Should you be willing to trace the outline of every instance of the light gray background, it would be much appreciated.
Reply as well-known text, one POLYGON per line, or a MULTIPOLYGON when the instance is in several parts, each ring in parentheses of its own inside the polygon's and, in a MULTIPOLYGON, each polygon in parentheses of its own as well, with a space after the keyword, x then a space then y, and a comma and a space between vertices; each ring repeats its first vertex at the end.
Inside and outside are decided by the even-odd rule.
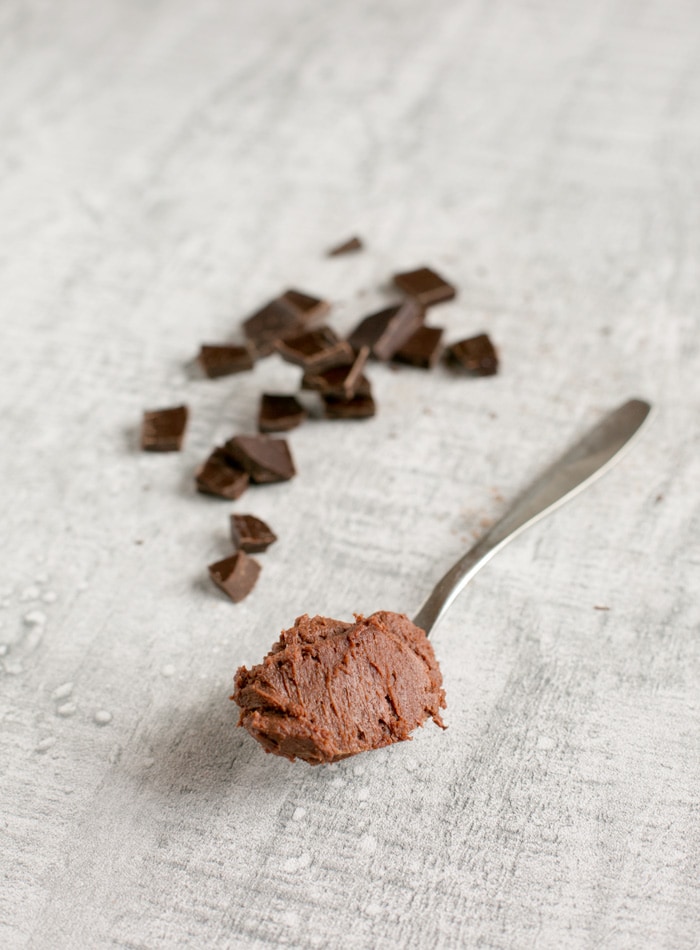
POLYGON ((312 947, 689 948, 698 946, 700 435, 700 10, 696 2, 497 2, 257 1, 7 0, 0 5, 1 588, 0 593, 0 945, 4 948, 312 947), (341 617, 382 607, 413 612, 436 579, 537 471, 606 410, 632 394, 653 399, 658 415, 631 454, 603 482, 499 555, 463 595, 434 639, 448 688, 447 733, 429 725, 412 742, 320 770, 270 757, 238 730, 227 698, 236 666, 258 659, 284 626, 305 610, 341 617), (289 285, 329 296, 341 331, 388 300, 390 273, 425 263, 436 266, 459 285, 459 298, 430 314, 454 338, 487 329, 502 350, 502 374, 486 381, 372 367, 380 414, 368 424, 310 422, 291 437, 300 477, 288 484, 251 491, 234 505, 194 494, 192 471, 216 440, 252 428, 260 392, 297 386, 297 370, 272 358, 245 376, 197 381, 186 367, 201 342, 231 338, 244 315, 289 285), (210 586, 205 565, 227 553, 227 516, 232 509, 266 517, 279 534, 253 596, 235 607, 210 586), (183 454, 157 457, 136 451, 136 428, 143 408, 188 402, 193 417, 183 454), (367 240, 366 254, 328 261, 323 250, 357 231, 367 240))

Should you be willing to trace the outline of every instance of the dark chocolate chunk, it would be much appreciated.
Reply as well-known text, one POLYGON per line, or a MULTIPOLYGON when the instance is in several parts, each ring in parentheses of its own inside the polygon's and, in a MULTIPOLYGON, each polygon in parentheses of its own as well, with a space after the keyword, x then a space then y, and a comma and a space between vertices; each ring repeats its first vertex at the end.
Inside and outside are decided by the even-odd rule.
POLYGON ((236 463, 231 460, 221 448, 215 448, 209 457, 198 470, 195 477, 198 491, 208 494, 232 500, 240 497, 249 485, 249 475, 236 463))
POLYGON ((205 375, 210 378, 214 378, 228 375, 252 369, 254 365, 254 360, 251 346, 225 345, 202 345, 198 357, 198 361, 205 375))
POLYGON ((235 550, 242 550, 248 553, 260 553, 265 551, 277 538, 266 523, 257 517, 250 515, 233 514, 230 519, 231 537, 235 550))
POLYGON ((324 416, 329 419, 355 419, 368 418, 374 416, 376 412, 376 406, 372 394, 359 394, 349 399, 328 395, 322 395, 324 406, 324 416))
POLYGON ((498 354, 488 335, 484 333, 471 338, 464 339, 448 347, 445 358, 448 365, 454 369, 464 371, 472 375, 487 376, 496 374, 498 367, 498 354))
POLYGON ((237 603, 241 601, 248 595, 255 585, 261 570, 259 563, 241 550, 235 554, 209 566, 208 570, 212 579, 217 586, 229 596, 231 600, 237 603))
POLYGON ((369 346, 374 357, 381 360, 388 360, 421 325, 424 319, 424 310, 420 303, 408 297, 402 304, 388 308, 364 318, 348 338, 348 343, 357 351, 364 346, 369 346))
POLYGON ((420 326, 393 356, 394 360, 400 362, 427 369, 435 366, 439 358, 441 350, 441 339, 443 332, 442 328, 420 326))
POLYGON ((456 288, 430 268, 425 267, 412 271, 398 274, 394 276, 394 284, 411 297, 416 299, 425 307, 452 299, 456 296, 456 288))
POLYGON ((330 304, 318 298, 293 290, 288 290, 243 322, 244 335, 254 344, 257 355, 263 355, 272 351, 276 341, 290 336, 297 335, 310 325, 326 316, 330 310, 330 304))
POLYGON ((324 326, 278 342, 276 347, 283 359, 296 365, 300 365, 307 371, 319 372, 329 367, 354 362, 354 352, 349 343, 340 340, 335 332, 330 327, 324 326))
POLYGON ((371 390, 369 381, 362 372, 369 356, 369 347, 364 346, 359 351, 352 365, 334 366, 319 373, 306 373, 302 379, 302 389, 318 391, 325 395, 333 395, 347 400, 358 394, 368 395, 371 390))
POLYGON ((272 483, 291 479, 296 473, 288 443, 283 439, 273 439, 263 435, 245 436, 237 436, 226 442, 224 452, 244 469, 255 483, 272 483))
POLYGON ((353 237, 334 247, 328 251, 328 257, 337 256, 363 249, 363 244, 360 238, 354 235, 353 237))
POLYGON ((328 618, 301 616, 292 628, 283 632, 262 663, 248 669, 241 667, 236 674, 233 698, 240 708, 239 723, 268 751, 292 760, 299 758, 313 765, 341 760, 352 755, 408 739, 411 732, 431 717, 438 726, 445 728, 439 711, 446 706, 441 673, 432 647, 424 632, 403 615, 381 610, 366 618, 358 615, 354 624, 328 618))
POLYGON ((188 417, 188 409, 185 405, 177 407, 143 412, 141 435, 141 448, 146 451, 167 452, 180 450, 182 445, 188 417))
POLYGON ((288 431, 296 427, 303 422, 307 415, 307 411, 294 396, 273 394, 262 394, 258 420, 259 431, 267 433, 288 431))

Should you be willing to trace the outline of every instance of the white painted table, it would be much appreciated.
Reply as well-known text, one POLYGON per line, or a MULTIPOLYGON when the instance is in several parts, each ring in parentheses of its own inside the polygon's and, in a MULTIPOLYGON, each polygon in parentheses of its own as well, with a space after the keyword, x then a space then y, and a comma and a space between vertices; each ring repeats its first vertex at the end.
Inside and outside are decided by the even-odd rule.
POLYGON ((698 947, 700 452, 700 64, 697 4, 680 0, 626 2, 296 2, 7 0, 0 9, 0 298, 2 302, 0 663, 0 947, 9 948, 311 947, 686 948, 698 947), (412 742, 320 770, 266 756, 235 724, 228 693, 236 666, 259 659, 284 625, 304 610, 344 617, 378 608, 413 611, 439 575, 536 472, 606 409, 637 393, 657 403, 657 419, 623 463, 592 490, 499 555, 462 597, 434 638, 448 691, 447 733, 428 726, 412 742), (192 469, 218 439, 253 427, 259 393, 296 387, 296 370, 273 358, 246 376, 197 381, 186 367, 201 342, 230 338, 245 315, 288 284, 332 297, 339 330, 388 300, 387 276, 426 262, 459 284, 459 300, 433 311, 452 338, 486 329, 501 348, 503 373, 486 381, 372 368, 380 415, 366 424, 310 422, 291 437, 300 477, 288 484, 251 491, 234 505, 194 494, 192 469), (227 516, 233 509, 266 517, 279 533, 254 594, 236 608, 210 586, 205 565, 227 552, 227 516), (188 402, 193 420, 181 456, 138 453, 134 434, 143 408, 188 402), (328 261, 323 250, 356 231, 368 241, 365 254, 328 261))

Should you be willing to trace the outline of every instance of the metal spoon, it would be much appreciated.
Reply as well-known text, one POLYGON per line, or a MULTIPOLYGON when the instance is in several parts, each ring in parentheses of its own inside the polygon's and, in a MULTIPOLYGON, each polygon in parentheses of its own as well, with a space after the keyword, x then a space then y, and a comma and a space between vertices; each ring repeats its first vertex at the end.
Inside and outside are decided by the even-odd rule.
POLYGON ((412 621, 430 635, 463 588, 495 553, 528 527, 541 519, 580 492, 612 467, 621 456, 650 413, 651 405, 644 400, 632 399, 607 415, 576 444, 553 464, 520 495, 504 515, 439 581, 412 621))

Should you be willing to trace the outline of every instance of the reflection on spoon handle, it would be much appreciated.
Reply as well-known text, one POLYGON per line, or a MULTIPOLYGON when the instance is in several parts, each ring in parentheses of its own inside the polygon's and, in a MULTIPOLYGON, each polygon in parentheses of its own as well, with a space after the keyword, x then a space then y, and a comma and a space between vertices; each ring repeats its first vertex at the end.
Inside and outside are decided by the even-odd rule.
POLYGON ((650 403, 637 399, 632 399, 610 413, 540 476, 519 496, 506 513, 439 581, 415 617, 413 622, 430 634, 461 591, 482 566, 514 537, 577 494, 608 470, 619 458, 623 450, 638 431, 651 411, 650 403))

